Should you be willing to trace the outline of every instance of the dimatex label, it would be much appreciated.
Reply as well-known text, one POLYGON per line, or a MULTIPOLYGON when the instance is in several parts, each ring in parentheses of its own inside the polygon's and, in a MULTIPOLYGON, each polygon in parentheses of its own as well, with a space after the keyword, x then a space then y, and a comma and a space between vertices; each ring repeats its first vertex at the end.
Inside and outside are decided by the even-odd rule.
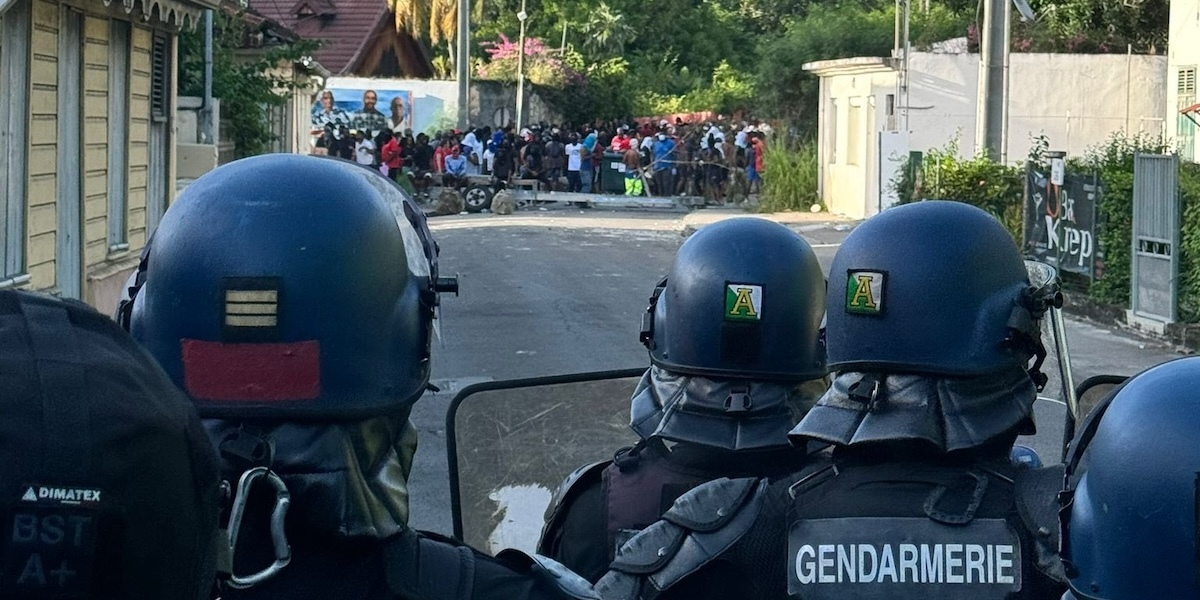
POLYGON ((34 484, 24 486, 24 491, 20 499, 22 504, 73 506, 90 506, 97 505, 101 502, 102 496, 101 490, 88 488, 38 485, 34 484))

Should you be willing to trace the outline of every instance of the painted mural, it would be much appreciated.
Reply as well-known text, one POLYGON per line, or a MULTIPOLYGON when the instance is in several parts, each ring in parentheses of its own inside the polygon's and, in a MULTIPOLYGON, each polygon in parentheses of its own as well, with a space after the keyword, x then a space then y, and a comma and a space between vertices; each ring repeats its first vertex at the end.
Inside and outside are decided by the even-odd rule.
POLYGON ((384 127, 398 133, 410 128, 414 133, 426 132, 432 134, 437 127, 443 126, 446 102, 439 90, 424 89, 430 82, 403 80, 348 78, 329 78, 324 90, 316 96, 311 115, 312 134, 317 137, 330 126, 336 129, 344 124, 348 129, 365 129, 375 135, 384 127))

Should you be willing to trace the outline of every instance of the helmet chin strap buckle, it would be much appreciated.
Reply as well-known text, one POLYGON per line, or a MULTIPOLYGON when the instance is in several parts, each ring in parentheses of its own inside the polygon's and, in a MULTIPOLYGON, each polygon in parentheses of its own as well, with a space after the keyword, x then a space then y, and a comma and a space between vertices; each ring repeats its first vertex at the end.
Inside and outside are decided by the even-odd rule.
POLYGON ((872 413, 877 412, 881 406, 883 401, 880 396, 880 392, 882 387, 882 378, 872 374, 865 376, 857 382, 851 385, 849 392, 849 398, 865 405, 868 412, 872 413))
POLYGON ((733 386, 725 401, 724 406, 726 413, 744 413, 750 411, 753 405, 748 385, 739 383, 733 386))

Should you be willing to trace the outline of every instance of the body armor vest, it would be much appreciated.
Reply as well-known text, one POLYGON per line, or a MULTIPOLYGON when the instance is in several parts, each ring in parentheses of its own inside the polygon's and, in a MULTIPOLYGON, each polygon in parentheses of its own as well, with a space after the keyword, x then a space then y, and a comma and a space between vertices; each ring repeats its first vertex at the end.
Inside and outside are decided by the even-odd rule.
POLYGON ((672 459, 661 441, 657 440, 622 450, 617 453, 612 464, 607 467, 602 476, 602 484, 608 555, 610 562, 617 549, 642 529, 657 521, 678 497, 700 484, 718 477, 712 469, 700 469, 672 459))

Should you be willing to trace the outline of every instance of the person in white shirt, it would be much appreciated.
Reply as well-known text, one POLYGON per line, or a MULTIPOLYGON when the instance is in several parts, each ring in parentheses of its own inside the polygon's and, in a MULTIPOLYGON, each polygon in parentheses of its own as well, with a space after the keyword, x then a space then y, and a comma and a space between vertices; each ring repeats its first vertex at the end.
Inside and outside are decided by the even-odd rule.
POLYGON ((467 159, 467 175, 476 175, 480 174, 480 167, 482 160, 483 149, 477 138, 475 131, 473 130, 467 133, 462 142, 462 153, 467 159))
POLYGON ((583 147, 579 140, 578 134, 572 133, 569 138, 569 142, 565 147, 565 152, 567 159, 567 168, 568 192, 580 192, 582 188, 582 181, 580 173, 582 166, 582 157, 583 147))
POLYGON ((376 163, 376 148, 375 144, 371 139, 367 138, 364 131, 360 130, 356 131, 355 155, 355 159, 358 164, 369 166, 374 166, 376 163))
POLYGON ((482 174, 489 175, 492 173, 494 167, 495 153, 492 143, 488 143, 483 153, 483 169, 482 174))

